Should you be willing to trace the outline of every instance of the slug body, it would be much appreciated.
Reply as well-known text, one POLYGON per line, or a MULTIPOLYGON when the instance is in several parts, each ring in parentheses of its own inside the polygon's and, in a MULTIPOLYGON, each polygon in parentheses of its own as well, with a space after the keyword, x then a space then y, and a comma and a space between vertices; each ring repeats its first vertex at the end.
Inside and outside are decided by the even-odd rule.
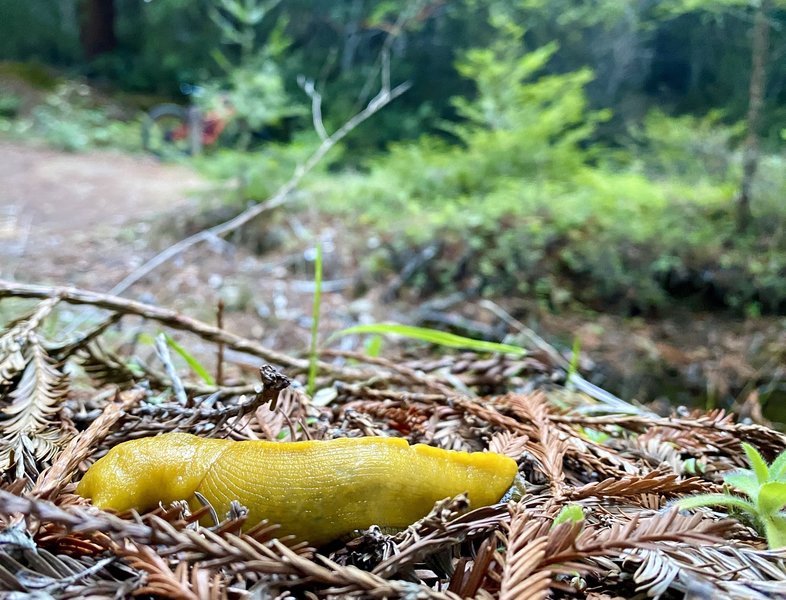
POLYGON ((281 525, 280 532, 319 545, 375 524, 385 527, 405 527, 428 514, 436 501, 467 492, 472 508, 497 503, 511 485, 518 468, 514 460, 498 454, 449 451, 419 444, 411 446, 401 438, 368 437, 286 443, 205 439, 188 434, 173 433, 119 444, 90 468, 76 489, 78 494, 92 499, 95 506, 121 511, 131 509, 145 511, 176 500, 187 500, 193 509, 200 507, 194 492, 203 494, 221 516, 227 513, 234 499, 249 509, 247 528, 265 519, 281 525))

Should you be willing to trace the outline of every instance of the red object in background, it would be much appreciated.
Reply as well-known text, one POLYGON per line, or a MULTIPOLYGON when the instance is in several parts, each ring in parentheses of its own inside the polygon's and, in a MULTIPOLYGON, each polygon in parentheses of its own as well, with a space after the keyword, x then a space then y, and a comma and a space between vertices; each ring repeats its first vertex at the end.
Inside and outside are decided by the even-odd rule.
MULTIPOLYGON (((206 146, 215 143, 227 124, 227 119, 222 117, 216 112, 209 112, 202 121, 202 144, 206 146)), ((186 139, 189 133, 189 123, 182 123, 168 134, 169 139, 175 141, 186 139)))

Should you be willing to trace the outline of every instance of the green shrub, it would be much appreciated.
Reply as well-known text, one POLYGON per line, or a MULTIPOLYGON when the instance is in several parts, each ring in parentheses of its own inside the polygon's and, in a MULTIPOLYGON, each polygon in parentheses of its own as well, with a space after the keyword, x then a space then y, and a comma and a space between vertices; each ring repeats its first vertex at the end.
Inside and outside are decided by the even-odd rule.
POLYGON ((510 23, 499 23, 500 36, 490 48, 471 50, 459 61, 459 70, 474 82, 478 94, 471 100, 454 100, 463 122, 444 127, 459 143, 428 135, 413 143, 393 144, 386 155, 369 160, 366 173, 344 173, 318 182, 310 189, 327 209, 379 230, 384 256, 368 256, 369 268, 400 271, 417 251, 439 240, 436 256, 412 275, 409 284, 425 294, 460 288, 484 295, 525 294, 554 308, 575 299, 600 308, 633 311, 657 310, 671 301, 673 295, 726 306, 740 312, 786 310, 786 247, 782 198, 786 188, 786 173, 781 156, 763 157, 754 206, 758 226, 741 236, 736 229, 732 205, 739 188, 740 154, 733 149, 741 127, 723 125, 719 115, 672 118, 659 111, 651 112, 623 150, 586 145, 597 123, 608 115, 588 111, 583 90, 589 79, 587 71, 539 76, 554 51, 553 46, 522 52, 522 31, 510 23))
POLYGON ((43 138, 46 142, 54 147, 69 151, 80 151, 95 147, 110 147, 133 151, 141 149, 140 134, 140 124, 137 119, 126 121, 110 116, 110 107, 102 106, 93 96, 91 89, 85 84, 74 81, 67 81, 57 85, 52 93, 48 94, 43 103, 33 109, 29 118, 3 121, 1 129, 12 135, 24 137, 30 136, 43 138))

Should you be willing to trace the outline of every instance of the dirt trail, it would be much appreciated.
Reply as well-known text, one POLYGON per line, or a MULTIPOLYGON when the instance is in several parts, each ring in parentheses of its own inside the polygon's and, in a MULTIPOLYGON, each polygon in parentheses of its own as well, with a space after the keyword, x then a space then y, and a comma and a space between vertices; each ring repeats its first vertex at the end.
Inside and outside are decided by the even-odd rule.
MULTIPOLYGON (((162 164, 151 158, 103 151, 73 154, 0 139, 0 277, 26 283, 74 286, 104 293, 163 247, 186 235, 189 220, 200 212, 196 195, 205 196, 214 187, 186 167, 162 164)), ((226 327, 261 338, 267 345, 279 348, 284 340, 290 347, 305 347, 309 332, 308 326, 295 323, 298 317, 309 313, 312 291, 289 289, 301 282, 284 264, 292 262, 289 258, 258 257, 241 246, 230 243, 203 244, 163 265, 123 295, 175 309, 207 321, 214 319, 216 304, 220 297, 227 303, 226 327), (268 317, 287 321, 272 328, 264 327, 268 317)), ((341 301, 326 292, 324 296, 325 307, 341 301)), ((188 347, 199 353, 198 343, 188 347)))
MULTIPOLYGON (((73 284, 84 282, 85 276, 120 275, 133 265, 135 251, 144 243, 145 223, 157 215, 187 205, 191 193, 205 186, 205 182, 187 168, 161 164, 151 158, 96 151, 79 154, 70 154, 36 146, 0 140, 0 276, 30 282, 73 284)), ((98 289, 112 287, 108 284, 96 285, 98 289)))

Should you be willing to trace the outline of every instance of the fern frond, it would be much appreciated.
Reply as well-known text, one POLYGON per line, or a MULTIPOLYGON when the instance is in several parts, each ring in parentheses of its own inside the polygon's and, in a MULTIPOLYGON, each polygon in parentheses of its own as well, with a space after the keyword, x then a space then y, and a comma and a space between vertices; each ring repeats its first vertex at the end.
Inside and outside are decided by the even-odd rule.
POLYGON ((675 474, 656 470, 641 476, 630 476, 619 478, 608 478, 600 481, 587 484, 570 492, 571 498, 575 500, 593 496, 602 497, 628 497, 648 493, 670 494, 677 493, 687 493, 705 490, 708 486, 705 482, 696 477, 684 479, 675 474))
POLYGON ((531 518, 527 512, 514 509, 510 524, 507 528, 507 549, 505 553, 499 599, 504 600, 525 599, 532 600, 542 600, 548 596, 552 579, 550 571, 543 566, 549 539, 546 523, 531 518))
POLYGON ((637 515, 626 523, 616 523, 610 528, 596 532, 588 531, 579 536, 575 545, 581 552, 590 553, 604 549, 608 550, 636 547, 648 548, 652 544, 669 541, 700 545, 718 541, 718 534, 730 527, 731 521, 714 521, 697 514, 685 517, 680 515, 675 509, 641 520, 637 515))
POLYGON ((16 388, 9 394, 10 402, 2 410, 0 421, 2 436, 0 440, 0 470, 5 471, 14 467, 14 477, 32 479, 39 473, 38 462, 51 459, 64 436, 63 427, 55 420, 60 408, 60 403, 67 392, 66 380, 35 335, 31 333, 28 337, 29 346, 25 354, 26 364, 16 388))
POLYGON ((103 348, 96 341, 82 348, 78 353, 79 359, 82 367, 90 378, 104 385, 111 384, 124 388, 132 385, 140 378, 138 373, 134 372, 121 357, 103 348))
POLYGON ((27 363, 25 356, 25 350, 29 338, 42 321, 48 316, 59 300, 55 298, 45 300, 39 304, 34 312, 6 325, 6 330, 0 337, 0 386, 8 385, 24 370, 27 363))

